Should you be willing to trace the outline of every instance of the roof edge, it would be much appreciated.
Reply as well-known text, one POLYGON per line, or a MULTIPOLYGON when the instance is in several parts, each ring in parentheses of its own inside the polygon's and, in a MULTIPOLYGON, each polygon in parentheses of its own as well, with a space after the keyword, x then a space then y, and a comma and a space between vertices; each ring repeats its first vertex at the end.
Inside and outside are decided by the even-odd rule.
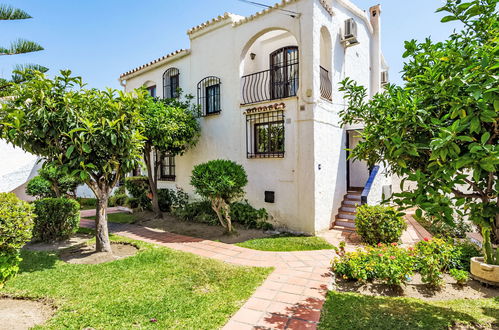
POLYGON ((188 49, 181 49, 176 51, 175 51, 164 56, 154 60, 146 64, 142 65, 120 75, 119 80, 123 80, 131 78, 135 76, 140 72, 144 72, 144 70, 148 71, 156 67, 177 59, 181 58, 190 54, 192 50, 188 49))

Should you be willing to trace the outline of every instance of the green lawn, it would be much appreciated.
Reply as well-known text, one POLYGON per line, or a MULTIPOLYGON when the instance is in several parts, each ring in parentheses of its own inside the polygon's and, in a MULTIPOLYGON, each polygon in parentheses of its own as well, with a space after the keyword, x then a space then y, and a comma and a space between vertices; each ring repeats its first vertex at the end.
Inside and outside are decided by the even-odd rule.
POLYGON ((350 293, 330 292, 323 309, 319 329, 388 329, 392 330, 399 329, 449 329, 455 324, 466 324, 474 329, 478 324, 487 328, 494 328, 499 326, 499 298, 472 300, 430 301, 423 301, 418 299, 404 298, 376 297, 350 293))
POLYGON ((140 252, 135 256, 109 263, 94 265, 81 265, 67 264, 59 260, 55 253, 22 251, 21 272, 17 277, 7 282, 0 294, 10 294, 16 296, 48 299, 58 307, 56 314, 44 327, 55 329, 65 328, 76 329, 90 328, 101 329, 157 328, 196 329, 214 329, 223 326, 232 314, 238 310, 272 270, 268 268, 239 267, 149 244, 113 237, 113 240, 132 242, 141 248, 140 252), (154 318, 158 322, 150 322, 154 318))
POLYGON ((298 236, 289 236, 275 235, 277 236, 266 238, 249 240, 241 243, 236 243, 237 246, 264 251, 301 251, 314 250, 333 249, 332 245, 322 238, 318 237, 298 236))
MULTIPOLYGON (((110 213, 112 214, 108 214, 108 221, 110 222, 127 224, 132 223, 136 220, 133 214, 125 213, 110 213)), ((94 220, 96 219, 96 215, 91 217, 86 217, 86 218, 94 220)))

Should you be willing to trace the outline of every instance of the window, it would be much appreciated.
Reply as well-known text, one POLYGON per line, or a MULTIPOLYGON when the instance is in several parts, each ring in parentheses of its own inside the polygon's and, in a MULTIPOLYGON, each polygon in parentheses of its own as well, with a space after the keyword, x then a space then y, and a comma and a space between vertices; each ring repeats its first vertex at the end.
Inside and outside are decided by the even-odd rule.
POLYGON ((284 112, 280 110, 270 112, 247 114, 246 118, 247 122, 247 158, 284 158, 285 146, 284 112))
POLYGON ((221 89, 220 87, 221 83, 218 77, 211 76, 205 78, 198 83, 198 90, 197 94, 198 98, 198 105, 200 109, 202 116, 205 116, 219 113, 221 110, 221 99, 220 101, 221 89))
POLYGON ((159 179, 163 181, 175 181, 176 176, 175 175, 175 157, 171 155, 167 154, 159 154, 157 151, 155 154, 157 159, 158 156, 161 157, 161 162, 159 174, 159 179))
POLYGON ((150 95, 151 96, 155 98, 156 98, 157 94, 156 96, 156 85, 148 87, 147 88, 147 89, 150 95))
POLYGON ((270 77, 271 91, 271 99, 278 99, 292 96, 296 96, 299 84, 298 83, 299 77, 298 68, 299 70, 298 47, 294 46, 288 46, 274 51, 270 56, 270 69, 271 73, 270 77))
POLYGON ((163 98, 167 99, 170 98, 178 98, 179 94, 178 90, 180 86, 179 85, 179 78, 180 74, 178 69, 176 68, 171 68, 167 70, 166 70, 164 74, 163 75, 163 98))

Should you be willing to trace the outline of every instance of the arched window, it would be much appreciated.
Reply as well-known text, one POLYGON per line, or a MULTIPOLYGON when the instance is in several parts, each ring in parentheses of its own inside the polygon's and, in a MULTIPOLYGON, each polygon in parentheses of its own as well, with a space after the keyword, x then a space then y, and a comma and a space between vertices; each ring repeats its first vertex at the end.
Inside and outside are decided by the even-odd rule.
POLYGON ((299 84, 298 83, 299 74, 298 70, 299 66, 298 50, 298 46, 289 46, 278 49, 270 54, 271 88, 271 99, 278 99, 287 97, 296 96, 299 84))
POLYGON ((200 109, 202 116, 205 116, 219 113, 221 111, 220 88, 221 83, 220 78, 214 76, 210 76, 205 78, 198 83, 197 94, 198 105, 200 109))
POLYGON ((178 98, 179 78, 179 74, 180 76, 179 70, 176 68, 170 68, 164 72, 163 77, 163 98, 167 99, 170 98, 178 98))

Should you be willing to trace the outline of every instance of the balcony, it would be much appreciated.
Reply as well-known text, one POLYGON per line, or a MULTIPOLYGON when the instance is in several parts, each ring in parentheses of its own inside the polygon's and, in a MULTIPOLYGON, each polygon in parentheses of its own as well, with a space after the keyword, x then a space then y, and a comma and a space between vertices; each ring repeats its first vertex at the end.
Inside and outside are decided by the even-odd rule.
POLYGON ((241 104, 244 105, 274 100, 296 96, 299 85, 299 65, 297 60, 296 62, 280 66, 243 76, 241 79, 242 92, 241 97, 242 97, 241 104))
POLYGON ((324 68, 324 67, 320 66, 320 87, 321 97, 327 100, 332 101, 332 86, 331 79, 329 71, 324 68))

